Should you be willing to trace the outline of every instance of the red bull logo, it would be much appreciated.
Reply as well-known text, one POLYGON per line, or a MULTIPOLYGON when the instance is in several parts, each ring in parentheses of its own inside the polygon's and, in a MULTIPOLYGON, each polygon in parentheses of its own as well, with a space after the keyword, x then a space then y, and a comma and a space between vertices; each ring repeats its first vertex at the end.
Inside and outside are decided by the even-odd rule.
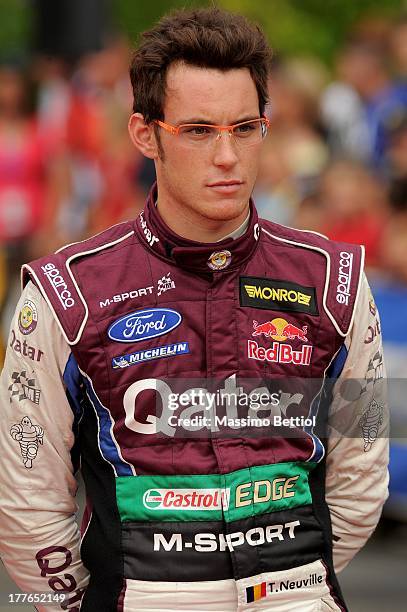
POLYGON ((248 340, 247 346, 249 359, 254 359, 260 361, 265 361, 275 363, 293 363, 299 365, 310 365, 313 346, 307 344, 303 344, 300 350, 294 350, 290 344, 285 343, 286 340, 298 340, 304 343, 308 343, 309 341, 307 337, 308 329, 306 325, 301 328, 293 324, 282 318, 276 318, 261 324, 254 320, 252 336, 256 337, 262 335, 273 340, 271 347, 267 348, 259 346, 257 342, 253 340, 248 340))
POLYGON ((297 365, 310 365, 313 346, 304 344, 301 348, 301 350, 293 350, 292 346, 288 344, 276 342, 273 342, 271 347, 267 349, 258 345, 256 341, 252 340, 247 340, 248 355, 249 359, 254 359, 260 361, 266 361, 272 363, 293 363, 297 365))
POLYGON ((265 323, 261 324, 260 325, 257 321, 253 321, 254 333, 253 331, 252 336, 258 336, 262 334, 263 334, 267 337, 272 337, 277 334, 277 330, 272 321, 269 321, 265 323))
POLYGON ((261 324, 256 321, 253 321, 253 326, 254 330, 251 336, 259 336, 263 334, 267 337, 271 337, 274 341, 283 342, 288 339, 291 340, 297 339, 303 342, 308 342, 307 333, 307 325, 303 326, 300 328, 282 318, 276 318, 261 324))

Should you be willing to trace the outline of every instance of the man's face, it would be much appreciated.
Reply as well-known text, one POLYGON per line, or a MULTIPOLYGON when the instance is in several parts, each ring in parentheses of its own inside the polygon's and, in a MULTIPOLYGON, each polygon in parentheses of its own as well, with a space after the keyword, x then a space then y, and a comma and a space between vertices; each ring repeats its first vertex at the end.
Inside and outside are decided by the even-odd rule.
MULTIPOLYGON (((163 156, 155 159, 160 201, 165 198, 168 204, 174 204, 174 211, 183 212, 185 216, 215 221, 229 221, 245 215, 258 170, 261 143, 246 147, 239 146, 227 132, 222 132, 221 138, 208 144, 189 146, 179 137, 159 128, 163 156)), ((225 72, 177 63, 170 66, 167 75, 167 83, 164 110, 164 122, 176 126, 186 123, 203 123, 219 125, 229 125, 259 117, 259 104, 257 91, 248 69, 233 69, 225 72)))

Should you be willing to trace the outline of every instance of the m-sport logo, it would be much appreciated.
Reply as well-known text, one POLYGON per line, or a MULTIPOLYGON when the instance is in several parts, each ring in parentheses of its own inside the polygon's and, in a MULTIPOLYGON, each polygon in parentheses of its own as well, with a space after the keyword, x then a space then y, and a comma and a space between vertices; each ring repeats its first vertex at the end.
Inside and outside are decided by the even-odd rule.
POLYGON ((150 308, 125 315, 113 323, 108 330, 108 335, 111 340, 120 342, 131 343, 158 337, 166 334, 178 327, 182 320, 181 314, 174 310, 166 308, 150 308))
POLYGON ((276 541, 283 541, 287 539, 295 539, 295 529, 300 526, 300 521, 296 520, 282 524, 269 525, 265 527, 254 527, 245 532, 241 531, 226 534, 220 533, 219 534, 207 532, 195 534, 193 542, 185 542, 182 533, 173 533, 168 540, 164 533, 154 533, 154 551, 161 551, 159 550, 171 551, 174 547, 177 552, 181 552, 185 548, 191 548, 198 552, 206 552, 223 551, 228 550, 232 552, 236 547, 246 544, 253 547, 276 541))
POLYGON ((143 500, 143 505, 150 510, 170 510, 174 509, 195 510, 215 510, 228 509, 230 497, 230 489, 211 489, 150 489, 144 493, 143 500))

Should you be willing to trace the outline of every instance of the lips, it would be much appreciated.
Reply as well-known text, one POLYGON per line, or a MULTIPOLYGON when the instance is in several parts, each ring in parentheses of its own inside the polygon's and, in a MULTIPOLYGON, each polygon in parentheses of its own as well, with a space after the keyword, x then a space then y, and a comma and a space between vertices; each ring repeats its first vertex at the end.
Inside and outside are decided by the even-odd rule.
POLYGON ((231 179, 229 180, 222 180, 215 183, 208 184, 208 187, 211 189, 212 193, 216 193, 219 196, 231 196, 238 193, 240 189, 243 184, 243 182, 236 179, 231 179))
POLYGON ((216 183, 212 183, 207 186, 211 187, 227 187, 238 186, 244 183, 241 183, 243 182, 236 179, 230 179, 232 180, 227 180, 217 181, 216 183))

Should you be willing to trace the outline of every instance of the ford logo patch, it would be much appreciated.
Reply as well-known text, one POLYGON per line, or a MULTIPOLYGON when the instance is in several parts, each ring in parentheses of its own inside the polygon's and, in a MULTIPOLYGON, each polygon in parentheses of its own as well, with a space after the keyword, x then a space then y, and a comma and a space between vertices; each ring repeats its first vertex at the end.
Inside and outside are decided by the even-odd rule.
POLYGON ((167 334, 178 326, 182 320, 181 314, 174 310, 165 308, 150 308, 125 315, 113 323, 108 330, 108 335, 110 339, 120 342, 131 343, 146 340, 167 334))

